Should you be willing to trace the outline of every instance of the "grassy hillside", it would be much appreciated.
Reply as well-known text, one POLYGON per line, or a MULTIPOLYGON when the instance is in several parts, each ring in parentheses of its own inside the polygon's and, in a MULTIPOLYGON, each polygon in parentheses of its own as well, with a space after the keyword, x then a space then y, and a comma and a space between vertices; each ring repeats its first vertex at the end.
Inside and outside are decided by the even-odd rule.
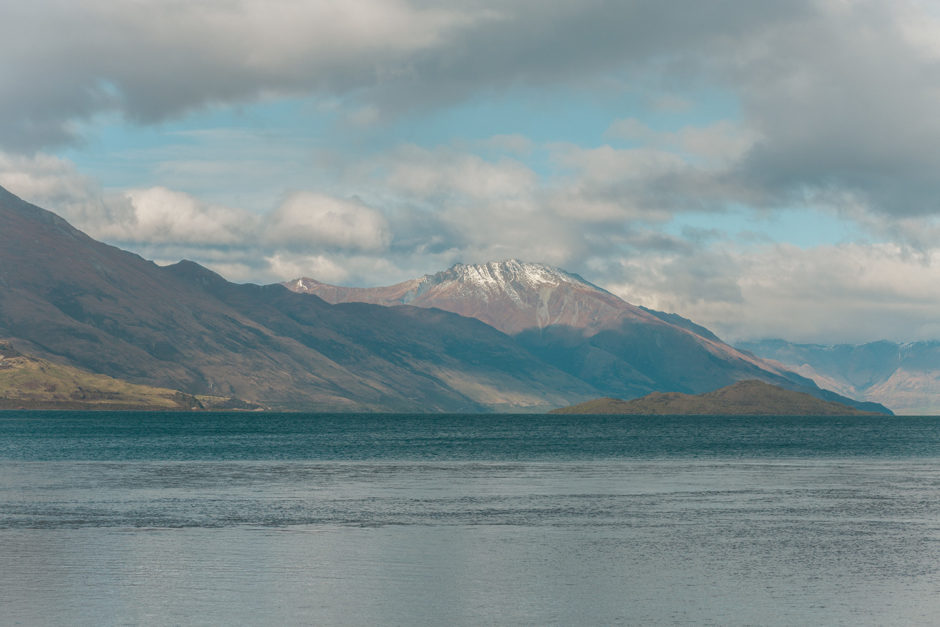
POLYGON ((169 389, 133 384, 104 375, 97 374, 21 354, 8 343, 0 341, 0 409, 142 409, 165 410, 193 410, 228 407, 236 408, 239 404, 223 397, 195 396, 169 389))

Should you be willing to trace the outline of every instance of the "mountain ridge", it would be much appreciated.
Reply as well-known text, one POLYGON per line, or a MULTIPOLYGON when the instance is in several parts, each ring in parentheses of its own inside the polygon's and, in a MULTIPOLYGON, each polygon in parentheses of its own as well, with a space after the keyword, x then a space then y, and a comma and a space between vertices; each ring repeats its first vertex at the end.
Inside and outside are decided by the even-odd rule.
POLYGON ((619 320, 627 313, 639 319, 651 321, 656 317, 623 301, 614 295, 575 274, 547 265, 510 259, 479 264, 456 264, 445 270, 385 287, 366 288, 334 286, 306 277, 282 283, 287 288, 297 292, 317 295, 334 304, 341 302, 366 302, 385 306, 406 305, 436 307, 481 320, 508 334, 515 334, 534 326, 541 328, 561 324, 598 330, 615 318, 619 320), (593 293, 595 297, 590 307, 575 300, 553 300, 554 290, 563 286, 578 294, 593 293), (537 312, 534 321, 528 313, 533 310, 537 312))

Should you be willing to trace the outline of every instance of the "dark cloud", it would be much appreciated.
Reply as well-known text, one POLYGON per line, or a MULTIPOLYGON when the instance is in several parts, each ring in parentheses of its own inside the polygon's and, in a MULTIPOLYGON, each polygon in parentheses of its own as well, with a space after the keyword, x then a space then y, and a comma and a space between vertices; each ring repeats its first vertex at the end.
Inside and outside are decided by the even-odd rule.
POLYGON ((511 85, 537 86, 590 77, 609 70, 659 73, 663 63, 675 68, 701 65, 702 51, 721 41, 743 39, 780 20, 789 20, 806 12, 802 2, 754 3, 747 0, 726 0, 712 3, 584 0, 548 3, 532 0, 435 3, 364 0, 354 3, 314 3, 295 0, 191 3, 171 0, 116 3, 103 0, 38 0, 28 3, 4 3, 0 9, 0 72, 2 84, 0 141, 7 149, 38 148, 77 139, 70 123, 104 111, 118 111, 131 120, 149 124, 213 103, 242 103, 271 92, 349 96, 378 104, 385 113, 408 111, 511 85))
POLYGON ((762 136, 738 166, 738 174, 751 186, 789 199, 838 190, 853 190, 875 211, 910 215, 940 212, 936 173, 940 165, 940 121, 935 114, 940 106, 940 58, 937 47, 923 41, 940 33, 927 16, 905 11, 903 3, 851 2, 833 4, 813 21, 770 30, 764 46, 745 51, 730 77, 743 103, 746 121, 762 136), (917 28, 928 29, 918 38, 917 28))
POLYGON ((448 3, 390 0, 363 0, 353 3, 321 3, 296 0, 187 2, 164 0, 118 3, 103 0, 38 0, 28 3, 2 3, 0 15, 0 147, 25 152, 82 140, 77 123, 109 111, 141 124, 158 122, 208 105, 246 103, 270 93, 339 97, 371 120, 448 104, 511 87, 537 88, 567 84, 590 88, 605 75, 682 96, 702 88, 727 90, 741 102, 741 125, 759 135, 758 141, 727 178, 677 171, 628 190, 643 202, 673 209, 693 196, 685 188, 717 190, 716 199, 701 193, 699 211, 729 201, 728 194, 748 189, 747 202, 770 206, 818 200, 818 194, 849 189, 874 211, 910 215, 940 212, 935 174, 940 166, 940 95, 936 21, 917 5, 866 0, 723 1, 585 0, 546 3, 539 0, 454 0, 448 3))

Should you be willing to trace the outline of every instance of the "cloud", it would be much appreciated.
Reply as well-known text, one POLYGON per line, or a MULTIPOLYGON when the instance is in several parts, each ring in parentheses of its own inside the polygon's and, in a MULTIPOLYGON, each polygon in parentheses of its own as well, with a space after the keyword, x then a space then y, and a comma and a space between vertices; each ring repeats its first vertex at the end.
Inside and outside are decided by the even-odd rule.
MULTIPOLYGON (((277 281, 292 277, 283 273, 292 267, 304 267, 311 271, 322 269, 330 276, 341 276, 326 261, 328 253, 338 258, 363 252, 379 256, 387 248, 391 235, 387 221, 380 212, 354 200, 345 200, 314 192, 295 192, 271 212, 257 214, 241 209, 202 201, 193 195, 164 187, 156 187, 108 192, 93 180, 78 173, 70 161, 44 154, 27 157, 0 152, 0 184, 28 201, 56 212, 93 237, 128 248, 160 263, 173 263, 183 258, 197 260, 235 281, 277 281), (291 266, 286 260, 306 258, 303 264, 291 266), (311 264, 308 258, 320 258, 319 264, 311 264)), ((372 267, 383 266, 373 260, 372 267)))
POLYGON ((940 65, 936 44, 911 34, 911 25, 940 35, 940 22, 914 4, 857 1, 819 3, 819 10, 811 21, 769 29, 760 45, 754 42, 738 54, 738 62, 722 70, 741 98, 744 118, 761 138, 737 166, 740 180, 783 198, 800 198, 809 192, 850 191, 864 200, 872 211, 896 215, 936 213, 939 209, 935 173, 940 165, 940 125, 934 112, 940 107, 940 90, 936 88, 940 65))
MULTIPOLYGON (((729 167, 721 160, 704 162, 665 145, 659 148, 655 147, 617 148, 610 145, 588 148, 572 145, 559 145, 554 147, 552 158, 569 175, 562 179, 561 210, 582 219, 609 222, 616 220, 638 220, 666 223, 675 212, 700 211, 720 211, 735 203, 747 203, 753 199, 754 192, 732 176, 729 167)), ((692 135, 695 129, 684 129, 685 134, 692 135)))
POLYGON ((259 220, 256 216, 244 211, 221 206, 202 203, 190 195, 161 187, 155 187, 147 189, 129 190, 125 195, 133 208, 133 218, 123 223, 113 223, 101 234, 107 239, 126 242, 146 242, 152 244, 199 244, 211 246, 227 246, 244 242, 256 231, 259 220))
MULTIPOLYGON (((163 263, 192 258, 236 281, 275 282, 304 275, 346 285, 382 285, 436 271, 459 261, 475 262, 512 257, 551 263, 579 273, 633 303, 682 314, 732 340, 774 336, 800 341, 928 340, 940 330, 940 248, 935 243, 940 224, 923 216, 891 220, 860 205, 856 209, 868 222, 873 241, 801 248, 757 238, 737 239, 717 228, 666 229, 670 213, 639 209, 608 193, 624 170, 643 163, 644 155, 611 148, 589 151, 551 144, 534 148, 555 155, 571 169, 563 181, 546 180, 520 162, 498 154, 488 159, 447 146, 431 150, 405 146, 363 163, 350 164, 349 177, 358 177, 363 200, 310 191, 295 192, 269 212, 257 214, 203 201, 176 190, 160 187, 108 193, 77 173, 69 161, 42 155, 27 158, 0 154, 0 184, 31 201, 58 212, 84 230, 163 263), (606 215, 597 207, 600 202, 610 203, 606 215)), ((665 158, 666 171, 699 167, 665 158)), ((634 177, 641 189, 647 176, 659 176, 658 166, 634 177)), ((832 201, 849 207, 851 198, 841 197, 832 201)))
POLYGON ((294 255, 277 253, 265 259, 268 265, 270 272, 276 276, 284 278, 293 278, 310 277, 323 282, 341 284, 349 277, 350 272, 347 265, 325 255, 294 255))
MULTIPOLYGON (((579 0, 546 4, 538 0, 453 0, 441 4, 412 0, 363 0, 358 2, 227 0, 208 3, 149 0, 134 2, 40 0, 0 4, 0 147, 25 152, 82 140, 83 123, 105 113, 117 113, 136 123, 152 124, 210 106, 238 105, 289 94, 336 102, 350 127, 375 127, 392 116, 423 111, 514 89, 540 90, 559 86, 591 91, 606 81, 618 81, 670 111, 693 106, 698 93, 715 90, 729 96, 741 113, 734 123, 661 134, 621 120, 611 133, 642 140, 646 149, 661 153, 687 152, 729 166, 699 183, 729 190, 729 203, 745 188, 747 201, 769 208, 816 201, 819 194, 850 191, 873 211, 897 216, 940 213, 935 174, 940 166, 940 88, 940 20, 921 3, 868 0, 797 0, 773 3, 732 0, 714 2, 641 0, 579 0)), ((653 177, 651 192, 633 192, 661 204, 670 177, 653 177)), ((635 155, 646 164, 668 155, 635 155)))
POLYGON ((741 158, 755 145, 759 136, 751 130, 743 127, 729 120, 723 120, 704 126, 688 125, 676 131, 669 132, 657 131, 635 118, 626 118, 615 121, 606 132, 609 137, 638 142, 644 146, 682 154, 690 159, 708 164, 724 164, 733 163, 741 158))
POLYGON ((351 249, 381 252, 387 248, 390 238, 388 223, 381 213, 356 200, 339 199, 322 194, 309 192, 298 192, 293 194, 268 217, 264 237, 270 243, 294 249, 351 249))
POLYGON ((95 238, 122 244, 227 246, 242 243, 256 231, 259 218, 246 211, 203 202, 191 195, 161 187, 134 189, 122 192, 104 190, 97 182, 79 173, 70 161, 42 153, 29 157, 0 152, 0 184, 14 193, 37 205, 54 211, 95 238))
POLYGON ((657 253, 623 258, 619 266, 609 261, 600 271, 599 283, 631 302, 666 311, 676 311, 708 327, 730 340, 782 337, 788 340, 826 343, 871 341, 879 338, 903 341, 934 338, 939 328, 935 322, 940 314, 940 252, 920 256, 894 244, 846 244, 801 248, 785 244, 743 248, 725 240, 702 246, 691 246, 680 253, 657 253))
POLYGON ((53 210, 94 237, 107 237, 110 226, 114 224, 126 224, 132 220, 134 211, 129 201, 122 194, 106 192, 92 179, 79 173, 71 161, 43 153, 31 156, 12 154, 0 151, 0 185, 41 207, 53 210))
POLYGON ((31 150, 79 140, 75 122, 89 119, 102 112, 117 111, 136 122, 154 123, 209 105, 249 102, 274 93, 343 94, 362 87, 396 79, 409 73, 408 58, 418 51, 439 46, 453 31, 482 19, 481 13, 416 5, 400 0, 363 0, 352 3, 293 0, 186 2, 171 0, 144 0, 132 3, 116 3, 105 0, 38 0, 28 3, 3 3, 0 7, 0 113, 0 144, 10 149, 31 150))
POLYGON ((427 198, 454 196, 478 200, 483 199, 490 200, 499 199, 510 200, 530 195, 536 186, 537 178, 533 171, 519 161, 506 158, 489 161, 476 155, 445 149, 432 150, 413 146, 402 146, 385 160, 390 171, 386 182, 393 189, 427 198))
POLYGON ((154 123, 210 105, 247 103, 274 94, 308 94, 323 98, 355 99, 360 112, 350 117, 353 123, 371 123, 382 116, 460 101, 481 91, 516 85, 537 86, 569 81, 624 67, 645 73, 653 59, 683 57, 694 59, 705 48, 724 38, 744 37, 764 24, 805 12, 800 1, 756 9, 748 0, 726 0, 704 11, 694 2, 584 0, 554 3, 549 7, 535 0, 459 0, 431 4, 416 0, 361 0, 353 3, 295 0, 222 0, 210 3, 146 0, 129 4, 98 0, 39 0, 0 5, 0 111, 0 144, 8 149, 28 151, 81 139, 79 123, 103 112, 118 112, 134 122, 154 123))

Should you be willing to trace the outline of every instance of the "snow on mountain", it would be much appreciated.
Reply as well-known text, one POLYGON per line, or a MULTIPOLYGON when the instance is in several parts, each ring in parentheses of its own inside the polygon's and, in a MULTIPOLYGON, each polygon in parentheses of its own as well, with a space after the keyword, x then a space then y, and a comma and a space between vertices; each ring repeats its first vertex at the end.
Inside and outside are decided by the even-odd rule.
POLYGON ((362 288, 331 286, 309 278, 300 278, 283 284, 295 292, 314 294, 329 302, 365 302, 384 305, 408 304, 423 307, 434 307, 476 318, 509 334, 514 334, 530 328, 542 328, 552 325, 566 325, 594 333, 628 318, 653 324, 665 324, 649 312, 628 303, 577 275, 551 266, 512 259, 479 264, 457 264, 446 270, 387 287, 362 288))
POLYGON ((568 284, 576 285, 603 291, 578 276, 546 265, 523 262, 513 259, 510 260, 473 265, 458 264, 446 271, 433 275, 426 275, 425 279, 428 283, 440 285, 449 282, 457 283, 484 296, 506 294, 518 302, 522 302, 521 292, 568 284))

